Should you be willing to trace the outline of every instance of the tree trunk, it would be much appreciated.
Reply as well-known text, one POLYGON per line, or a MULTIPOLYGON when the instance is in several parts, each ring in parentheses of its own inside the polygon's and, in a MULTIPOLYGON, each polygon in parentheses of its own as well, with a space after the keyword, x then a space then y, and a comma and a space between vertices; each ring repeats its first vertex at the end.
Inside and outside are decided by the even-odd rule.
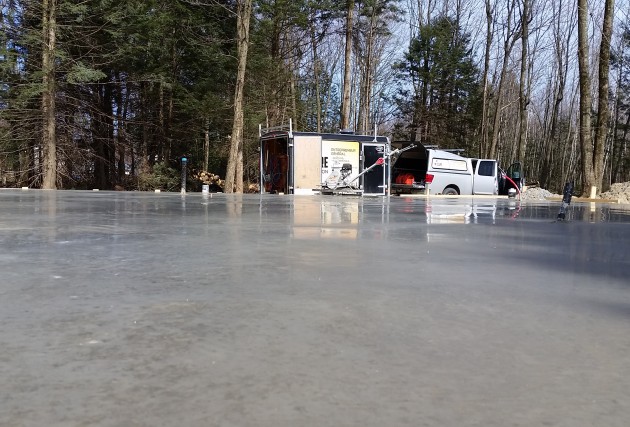
POLYGON ((373 86, 373 78, 375 66, 374 65, 374 56, 375 34, 377 22, 376 9, 377 8, 373 7, 370 19, 370 23, 365 42, 367 52, 363 72, 362 85, 360 105, 359 120, 360 133, 367 134, 370 130, 371 119, 370 115, 371 111, 371 103, 373 86))
POLYGON ((208 171, 209 169, 210 146, 210 139, 209 135, 210 129, 210 122, 208 118, 205 119, 204 128, 204 161, 202 171, 208 171))
POLYGON ((120 81, 119 95, 120 105, 123 105, 119 118, 118 125, 118 153, 119 157, 118 164, 118 181, 120 185, 126 181, 127 140, 127 120, 130 100, 129 89, 126 79, 124 85, 120 75, 116 78, 120 81), (123 86, 125 95, 123 101, 123 86))
MULTIPOLYGON (((296 55, 290 55, 289 61, 289 92, 291 103, 291 117, 297 118, 299 117, 298 113, 297 100, 298 97, 297 90, 298 83, 297 82, 299 73, 298 69, 299 67, 296 63, 296 55)), ((285 115, 283 114, 282 122, 285 122, 285 115)))
POLYGON ((151 140, 150 131, 151 116, 148 103, 150 91, 147 82, 142 81, 140 84, 140 92, 141 100, 140 98, 142 121, 142 139, 140 149, 138 150, 140 159, 138 163, 138 169, 140 174, 144 174, 149 173, 151 165, 153 164, 153 159, 149 159, 150 152, 149 148, 150 138, 151 140))
POLYGON ((243 183, 242 166, 242 147, 244 120, 243 104, 245 77, 249 39, 249 26, 252 8, 252 0, 239 0, 237 4, 237 37, 238 67, 234 100, 234 114, 230 149, 226 174, 225 186, 224 190, 227 194, 235 191, 242 192, 243 183), (239 177, 237 172, 240 170, 241 172, 239 177))
POLYGON ((43 176, 42 189, 56 189, 57 171, 56 141, 55 102, 56 83, 55 80, 55 56, 56 34, 56 0, 43 0, 43 15, 42 19, 43 37, 43 44, 42 67, 43 77, 42 81, 43 85, 42 103, 43 123, 43 176))
POLYGON ((593 167, 593 157, 591 127, 591 79, 589 69, 588 17, 587 0, 578 0, 578 61, 579 65, 580 119, 580 145, 582 157, 582 166, 583 194, 588 194, 592 185, 596 183, 593 167))
POLYGON ((626 156, 626 142, 629 130, 630 130, 630 114, 626 114, 626 119, 625 124, 621 126, 623 130, 621 138, 616 137, 617 132, 614 133, 617 144, 617 147, 612 174, 613 178, 611 184, 618 182, 623 182, 625 177, 623 164, 626 156))
POLYGON ((236 182, 235 192, 238 193, 243 193, 244 188, 243 181, 243 177, 244 173, 243 150, 241 149, 238 153, 237 158, 238 156, 237 162, 236 175, 241 179, 237 179, 236 182))
POLYGON ((520 123, 519 128, 519 137, 517 157, 517 161, 523 161, 525 158, 527 142, 529 93, 528 88, 528 53, 530 9, 529 4, 529 0, 522 0, 522 14, 521 18, 522 32, 521 39, 522 45, 519 90, 520 123))
POLYGON ((479 150, 479 157, 485 157, 488 149, 488 132, 487 128, 488 104, 488 79, 490 59, 490 50, 492 45, 493 35, 493 10, 489 0, 485 0, 486 24, 486 39, 484 55, 484 64, 482 81, 483 89, 481 135, 481 140, 479 150))
POLYGON ((168 111, 166 123, 165 128, 165 149, 164 156, 166 163, 171 159, 172 151, 172 144, 173 140, 172 133, 172 128, 174 113, 174 97, 173 90, 169 89, 168 93, 169 97, 168 104, 168 111))
POLYGON ((604 167, 604 160, 606 141, 608 133, 608 125, 610 114, 608 102, 609 98, 609 76, 610 54, 610 48, 613 25, 614 0, 605 0, 604 17, 599 55, 598 108, 595 139, 593 154, 593 163, 594 181, 592 185, 596 186, 600 192, 602 188, 604 167))
POLYGON ((309 29, 311 44, 313 63, 313 71, 315 90, 316 127, 316 131, 320 134, 322 126, 322 112, 321 97, 320 78, 319 74, 320 68, 318 53, 318 44, 316 34, 316 24, 315 17, 311 16, 309 29))
POLYGON ((94 182, 95 188, 106 190, 111 188, 111 169, 115 164, 113 145, 113 128, 112 91, 110 85, 100 85, 95 87, 93 91, 96 95, 98 110, 95 110, 91 117, 91 130, 93 138, 94 162, 94 182))
POLYGON ((341 121, 340 125, 341 129, 348 129, 350 126, 350 114, 351 92, 351 73, 352 51, 353 19, 354 5, 355 5, 354 0, 347 0, 347 7, 346 30, 344 70, 343 91, 341 114, 341 121))

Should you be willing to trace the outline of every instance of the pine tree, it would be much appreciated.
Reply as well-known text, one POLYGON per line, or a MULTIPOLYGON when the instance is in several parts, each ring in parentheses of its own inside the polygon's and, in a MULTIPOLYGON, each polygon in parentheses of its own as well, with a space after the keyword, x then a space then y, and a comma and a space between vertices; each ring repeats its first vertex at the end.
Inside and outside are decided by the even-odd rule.
POLYGON ((470 138, 479 118, 478 73, 473 61, 469 45, 470 37, 459 28, 455 21, 447 17, 438 17, 429 24, 421 28, 418 37, 412 40, 404 60, 397 65, 400 87, 397 99, 400 115, 398 128, 399 136, 410 135, 412 141, 447 147, 472 148, 470 138))

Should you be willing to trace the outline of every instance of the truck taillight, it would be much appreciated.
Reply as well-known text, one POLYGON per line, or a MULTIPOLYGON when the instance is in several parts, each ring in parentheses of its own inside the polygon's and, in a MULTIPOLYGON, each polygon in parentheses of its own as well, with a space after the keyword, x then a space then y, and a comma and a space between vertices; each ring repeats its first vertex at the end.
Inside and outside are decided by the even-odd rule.
POLYGON ((425 184, 431 184, 434 178, 434 175, 432 174, 427 173, 425 176, 425 184))

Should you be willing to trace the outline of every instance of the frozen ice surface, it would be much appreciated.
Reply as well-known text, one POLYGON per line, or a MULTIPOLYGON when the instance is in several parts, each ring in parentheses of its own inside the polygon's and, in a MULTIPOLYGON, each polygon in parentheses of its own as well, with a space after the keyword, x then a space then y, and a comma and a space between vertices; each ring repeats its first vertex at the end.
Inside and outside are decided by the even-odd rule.
POLYGON ((5 426, 503 426, 626 426, 630 417, 630 277, 630 212, 613 205, 572 204, 565 222, 555 222, 559 202, 522 203, 504 199, 447 199, 262 196, 1 190, 0 203, 0 425, 5 426))

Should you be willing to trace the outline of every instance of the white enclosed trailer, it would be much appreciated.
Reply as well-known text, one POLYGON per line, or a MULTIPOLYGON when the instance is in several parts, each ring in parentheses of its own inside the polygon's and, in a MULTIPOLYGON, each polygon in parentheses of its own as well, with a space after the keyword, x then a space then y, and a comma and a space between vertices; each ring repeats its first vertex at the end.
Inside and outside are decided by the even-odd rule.
POLYGON ((382 136, 345 133, 332 134, 328 133, 294 132, 290 126, 286 128, 260 129, 260 193, 277 193, 303 195, 317 194, 321 192, 322 186, 334 170, 344 166, 349 167, 353 176, 358 176, 356 184, 359 193, 365 195, 386 195, 388 190, 389 162, 374 167, 366 173, 360 176, 361 172, 373 165, 389 151, 389 139, 382 136))

